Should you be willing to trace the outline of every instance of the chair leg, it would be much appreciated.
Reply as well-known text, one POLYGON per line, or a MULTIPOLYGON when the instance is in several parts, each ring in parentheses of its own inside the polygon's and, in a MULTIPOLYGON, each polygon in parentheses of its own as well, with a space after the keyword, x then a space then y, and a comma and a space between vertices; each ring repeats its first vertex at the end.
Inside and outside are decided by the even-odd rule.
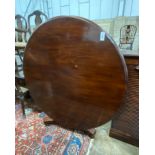
POLYGON ((17 51, 18 55, 21 61, 22 63, 23 61, 23 59, 20 52, 19 51, 18 49, 17 51))
POLYGON ((133 46, 133 44, 130 45, 130 50, 132 50, 133 46))
POLYGON ((17 62, 15 58, 15 73, 18 77, 19 76, 19 72, 17 62))
POLYGON ((22 99, 21 103, 23 114, 24 118, 26 116, 25 111, 24 99, 23 101, 22 99))

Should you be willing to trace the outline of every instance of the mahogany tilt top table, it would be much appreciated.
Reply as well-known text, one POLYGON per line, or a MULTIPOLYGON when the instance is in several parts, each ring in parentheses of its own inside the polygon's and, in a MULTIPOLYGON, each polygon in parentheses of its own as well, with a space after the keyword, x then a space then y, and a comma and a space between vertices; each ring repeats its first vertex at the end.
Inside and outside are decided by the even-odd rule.
POLYGON ((32 35, 27 44, 24 55, 24 69, 25 79, 31 95, 34 101, 46 114, 63 127, 81 130, 85 130, 102 125, 104 123, 110 120, 122 103, 126 91, 127 73, 126 65, 123 58, 120 54, 117 47, 110 36, 101 28, 96 24, 84 18, 67 16, 60 16, 51 19, 39 27, 32 35))

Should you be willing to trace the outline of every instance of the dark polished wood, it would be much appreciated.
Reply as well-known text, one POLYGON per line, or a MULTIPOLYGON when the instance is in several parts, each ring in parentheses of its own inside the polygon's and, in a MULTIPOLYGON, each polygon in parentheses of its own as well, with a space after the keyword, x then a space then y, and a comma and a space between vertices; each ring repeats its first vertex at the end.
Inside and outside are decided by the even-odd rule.
POLYGON ((75 17, 59 16, 61 17, 56 17, 41 25, 32 35, 25 49, 24 64, 24 70, 26 82, 34 101, 46 114, 63 127, 72 129, 85 130, 102 125, 104 123, 110 120, 121 104, 126 91, 127 75, 127 69, 124 60, 113 41, 107 33, 104 38, 104 31, 96 24, 83 18, 75 17), (103 35, 101 39, 100 38, 101 34, 103 35))
POLYGON ((112 121, 112 126, 110 132, 110 136, 112 137, 123 141, 134 145, 139 146, 139 56, 128 55, 124 55, 128 70, 128 87, 126 97, 123 105, 116 114, 112 121))

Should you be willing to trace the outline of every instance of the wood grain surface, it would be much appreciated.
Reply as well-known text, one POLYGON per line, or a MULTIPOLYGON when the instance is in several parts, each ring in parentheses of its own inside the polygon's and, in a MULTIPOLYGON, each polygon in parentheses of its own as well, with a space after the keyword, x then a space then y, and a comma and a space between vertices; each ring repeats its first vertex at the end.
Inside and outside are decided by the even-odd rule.
POLYGON ((38 28, 33 34, 27 44, 24 57, 24 70, 26 82, 32 97, 37 105, 58 124, 66 128, 84 130, 98 126, 108 121, 118 109, 122 103, 126 91, 127 73, 126 65, 115 44, 108 34, 104 32, 104 30, 94 23, 86 19, 78 17, 59 16, 49 20, 38 28))

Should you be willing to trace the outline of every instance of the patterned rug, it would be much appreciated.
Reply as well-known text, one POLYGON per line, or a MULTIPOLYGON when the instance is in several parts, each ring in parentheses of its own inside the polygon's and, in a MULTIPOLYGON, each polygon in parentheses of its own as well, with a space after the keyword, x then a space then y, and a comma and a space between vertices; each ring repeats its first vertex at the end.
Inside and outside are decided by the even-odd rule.
POLYGON ((23 118, 21 106, 20 104, 17 104, 15 109, 16 111, 16 126, 15 130, 16 132, 15 139, 16 155, 83 155, 87 154, 87 153, 91 139, 88 136, 67 130, 56 125, 45 126, 43 122, 43 118, 48 116, 43 112, 41 113, 33 112, 32 109, 28 108, 25 110, 26 114, 26 118, 23 118))

